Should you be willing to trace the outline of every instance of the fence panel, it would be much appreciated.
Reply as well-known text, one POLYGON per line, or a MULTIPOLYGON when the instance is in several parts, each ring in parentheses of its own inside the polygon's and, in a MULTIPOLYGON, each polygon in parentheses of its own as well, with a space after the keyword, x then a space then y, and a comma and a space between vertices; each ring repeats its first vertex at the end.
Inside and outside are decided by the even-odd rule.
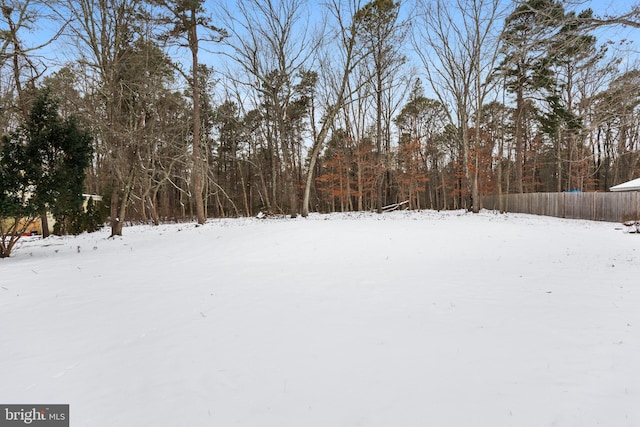
POLYGON ((631 219, 640 219, 640 192, 616 192, 560 193, 532 193, 485 196, 482 201, 482 206, 487 209, 518 213, 525 213, 565 218, 617 222, 621 222, 631 219))

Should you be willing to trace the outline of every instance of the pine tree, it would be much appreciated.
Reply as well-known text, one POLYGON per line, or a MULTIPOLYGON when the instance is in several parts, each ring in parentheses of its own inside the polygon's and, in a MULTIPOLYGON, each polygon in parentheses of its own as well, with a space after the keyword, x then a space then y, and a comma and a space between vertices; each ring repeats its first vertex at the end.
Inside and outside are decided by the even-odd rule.
POLYGON ((504 59, 499 68, 504 76, 507 90, 515 95, 516 99, 515 122, 515 152, 516 156, 515 171, 515 180, 516 192, 520 193, 524 192, 524 182, 523 170, 525 159, 525 123, 527 115, 526 109, 530 104, 529 100, 536 92, 552 90, 553 78, 551 67, 552 63, 549 54, 549 50, 562 26, 565 13, 562 3, 555 0, 528 0, 516 5, 514 10, 506 19, 504 32, 502 36, 503 45, 502 52, 504 59))

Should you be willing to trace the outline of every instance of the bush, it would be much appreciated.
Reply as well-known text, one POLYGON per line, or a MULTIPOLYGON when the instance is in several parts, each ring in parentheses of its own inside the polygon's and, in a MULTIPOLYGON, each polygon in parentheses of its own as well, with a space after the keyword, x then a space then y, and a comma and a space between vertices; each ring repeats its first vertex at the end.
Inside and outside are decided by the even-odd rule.
POLYGON ((56 222, 53 229, 53 233, 57 235, 71 234, 76 235, 85 232, 93 232, 102 228, 106 219, 106 213, 102 204, 94 201, 92 196, 87 202, 85 209, 75 210, 59 214, 55 216, 56 222))

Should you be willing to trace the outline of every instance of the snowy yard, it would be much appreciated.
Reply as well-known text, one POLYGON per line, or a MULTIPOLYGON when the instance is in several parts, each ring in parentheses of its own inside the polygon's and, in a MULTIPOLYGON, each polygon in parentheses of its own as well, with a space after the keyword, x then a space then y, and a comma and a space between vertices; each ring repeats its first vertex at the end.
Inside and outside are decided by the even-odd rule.
POLYGON ((123 238, 108 239, 108 230, 77 237, 26 241, 11 259, 0 260, 0 403, 70 403, 72 427, 154 426, 331 427, 506 426, 640 426, 640 235, 624 233, 621 225, 512 214, 433 212, 315 215, 307 219, 247 219, 213 220, 201 227, 190 224, 125 227, 123 238))

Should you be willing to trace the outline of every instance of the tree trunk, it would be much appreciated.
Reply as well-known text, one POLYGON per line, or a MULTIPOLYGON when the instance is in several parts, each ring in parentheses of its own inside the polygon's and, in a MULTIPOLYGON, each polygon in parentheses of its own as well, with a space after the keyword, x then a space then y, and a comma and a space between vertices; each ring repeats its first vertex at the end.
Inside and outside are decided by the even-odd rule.
POLYGON ((47 212, 46 212, 41 215, 41 224, 42 238, 46 238, 49 237, 50 233, 48 221, 48 217, 47 212))
POLYGON ((515 139, 515 184, 517 193, 524 193, 523 184, 524 147, 524 112, 525 108, 523 91, 522 87, 518 87, 517 91, 516 108, 515 139))
POLYGON ((381 71, 377 71, 376 103, 376 147, 377 151, 376 156, 377 160, 376 182, 377 213, 382 213, 383 201, 383 183, 385 175, 385 170, 382 164, 384 158, 382 152, 382 80, 381 71))
POLYGON ((114 179, 112 185, 112 191, 110 209, 110 215, 111 219, 110 223, 111 227, 111 237, 116 236, 122 236, 122 222, 119 217, 119 208, 118 210, 119 202, 118 203, 119 198, 118 183, 117 179, 114 179))
POLYGON ((322 147, 326 133, 323 135, 321 131, 314 143, 311 154, 306 178, 304 192, 303 196, 302 213, 301 213, 303 217, 307 217, 309 214, 309 207, 311 187, 312 186, 316 163, 322 147))
POLYGON ((193 160, 194 168, 193 172, 194 194, 197 220, 198 224, 205 224, 206 218, 203 197, 203 191, 204 187, 203 180, 203 160, 201 151, 200 130, 200 88, 198 72, 198 45, 197 24, 194 10, 191 10, 192 20, 189 30, 189 45, 192 55, 192 89, 193 111, 193 160))

